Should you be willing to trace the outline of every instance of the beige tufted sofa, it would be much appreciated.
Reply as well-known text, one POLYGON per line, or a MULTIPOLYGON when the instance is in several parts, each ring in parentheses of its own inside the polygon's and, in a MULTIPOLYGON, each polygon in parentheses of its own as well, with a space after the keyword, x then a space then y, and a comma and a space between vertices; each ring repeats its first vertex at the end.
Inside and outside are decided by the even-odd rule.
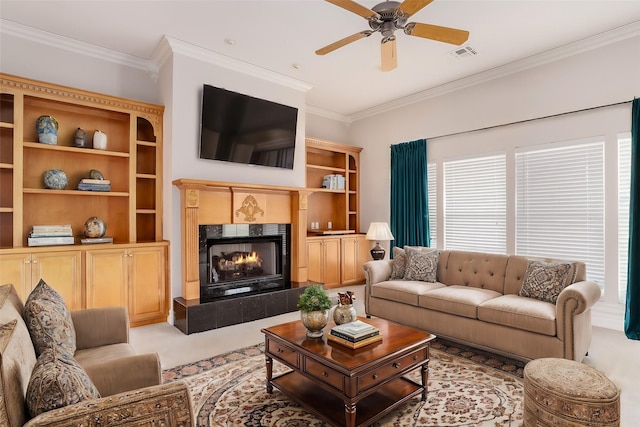
MULTIPOLYGON (((561 292, 555 304, 518 295, 523 283, 529 260, 522 256, 444 250, 440 252, 435 283, 404 280, 390 280, 393 260, 370 261, 364 264, 365 278, 365 308, 367 316, 375 316, 423 329, 442 337, 524 360, 546 357, 554 357, 582 361, 591 343, 591 308, 600 298, 600 290, 595 282, 587 281, 585 264, 578 262, 575 281, 561 292)), ((541 259, 548 263, 557 260, 541 259)))

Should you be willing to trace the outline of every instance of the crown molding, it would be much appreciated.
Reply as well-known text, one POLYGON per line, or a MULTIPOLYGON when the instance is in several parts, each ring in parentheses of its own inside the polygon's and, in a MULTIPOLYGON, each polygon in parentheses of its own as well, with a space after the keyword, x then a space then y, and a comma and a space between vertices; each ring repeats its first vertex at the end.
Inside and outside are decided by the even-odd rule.
POLYGON ((308 105, 306 107, 306 113, 321 117, 327 118, 333 120, 344 123, 348 125, 352 123, 352 119, 348 116, 328 110, 308 105))
POLYGON ((299 91, 306 92, 314 86, 309 83, 299 80, 241 61, 234 59, 206 49, 168 36, 164 36, 160 44, 160 53, 162 53, 168 46, 173 54, 180 54, 198 60, 222 67, 283 86, 291 88, 299 91))
POLYGON ((615 29, 608 31, 535 55, 492 69, 479 73, 389 102, 357 112, 348 116, 351 122, 380 114, 463 89, 543 65, 586 52, 640 35, 640 20, 615 29))
POLYGON ((116 64, 142 70, 148 73, 154 78, 156 67, 147 60, 141 58, 73 39, 55 34, 0 18, 0 33, 9 36, 13 36, 41 44, 65 50, 82 55, 95 58, 106 61, 112 62, 116 64))

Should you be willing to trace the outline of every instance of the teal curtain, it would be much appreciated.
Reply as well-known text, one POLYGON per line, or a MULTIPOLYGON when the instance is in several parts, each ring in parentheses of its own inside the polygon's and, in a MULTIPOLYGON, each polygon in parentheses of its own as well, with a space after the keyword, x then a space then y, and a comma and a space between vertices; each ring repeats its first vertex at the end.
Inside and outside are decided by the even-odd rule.
POLYGON ((640 340, 640 265, 637 261, 640 257, 640 135, 640 99, 634 99, 632 105, 631 148, 631 171, 630 194, 628 263, 627 286, 625 318, 625 333, 629 339, 640 340))
POLYGON ((427 143, 425 139, 399 144, 391 145, 391 203, 390 228, 395 238, 392 246, 404 247, 405 245, 430 246, 427 187, 427 143))

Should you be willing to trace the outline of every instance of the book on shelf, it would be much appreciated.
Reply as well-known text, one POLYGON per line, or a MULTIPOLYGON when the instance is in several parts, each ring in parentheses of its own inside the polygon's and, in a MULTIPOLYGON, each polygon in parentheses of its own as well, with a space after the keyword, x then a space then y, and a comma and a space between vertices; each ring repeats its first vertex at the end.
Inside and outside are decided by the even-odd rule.
POLYGON ((87 191, 99 191, 106 192, 110 191, 110 184, 89 184, 79 183, 77 187, 78 190, 87 191))
POLYGON ((71 230, 71 225, 66 224, 68 225, 33 225, 32 228, 33 231, 62 231, 71 230))
POLYGON ((82 244, 98 244, 109 243, 113 243, 113 237, 102 237, 98 238, 83 238, 80 240, 82 244))
POLYGON ((331 330, 332 333, 335 332, 344 336, 350 337, 353 341, 359 338, 379 332, 377 328, 360 320, 355 321, 346 323, 339 325, 334 326, 331 330))
POLYGON ((64 237, 73 236, 72 230, 70 225, 66 225, 62 226, 53 225, 51 226, 32 226, 32 230, 28 237, 64 237))
POLYGON ((75 242, 75 238, 72 236, 53 236, 51 237, 28 237, 28 246, 40 246, 63 245, 73 245, 75 242))
POLYGON ((328 334, 327 337, 328 341, 334 342, 351 349, 356 349, 378 342, 383 340, 383 336, 379 334, 356 342, 352 342, 341 338, 331 334, 328 334))
POLYGON ((110 184, 110 180, 104 179, 98 179, 84 178, 80 180, 80 183, 85 184, 99 184, 103 185, 110 184))

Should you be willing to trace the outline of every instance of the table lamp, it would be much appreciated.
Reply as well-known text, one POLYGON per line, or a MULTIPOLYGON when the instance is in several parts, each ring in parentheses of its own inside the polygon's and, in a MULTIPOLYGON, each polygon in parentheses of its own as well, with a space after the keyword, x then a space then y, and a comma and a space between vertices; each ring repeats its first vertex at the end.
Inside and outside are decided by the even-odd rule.
POLYGON ((394 237, 391 232, 386 222, 371 222, 365 238, 368 240, 372 240, 376 241, 376 246, 371 249, 371 255, 374 260, 382 260, 385 255, 385 250, 381 247, 379 242, 382 240, 388 241, 389 240, 394 240, 394 237))

